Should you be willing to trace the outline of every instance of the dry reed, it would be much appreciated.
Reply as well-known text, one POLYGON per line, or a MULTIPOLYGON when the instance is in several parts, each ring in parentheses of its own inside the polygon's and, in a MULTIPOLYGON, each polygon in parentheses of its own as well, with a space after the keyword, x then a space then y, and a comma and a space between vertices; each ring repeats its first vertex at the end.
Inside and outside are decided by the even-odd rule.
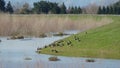
POLYGON ((79 18, 75 20, 74 20, 68 16, 64 15, 66 16, 52 15, 14 15, 4 14, 0 14, 0 36, 8 36, 12 35, 17 34, 27 35, 38 36, 43 33, 50 32, 60 32, 66 30, 86 30, 92 28, 93 28, 107 24, 111 22, 111 20, 107 18, 103 18, 99 21, 96 20, 92 18, 88 18, 80 19, 79 18))

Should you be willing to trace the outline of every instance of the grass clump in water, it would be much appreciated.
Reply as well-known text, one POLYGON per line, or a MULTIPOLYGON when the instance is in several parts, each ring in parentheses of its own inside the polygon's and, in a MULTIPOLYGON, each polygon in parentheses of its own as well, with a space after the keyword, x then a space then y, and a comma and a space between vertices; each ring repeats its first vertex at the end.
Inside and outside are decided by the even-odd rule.
POLYGON ((59 61, 58 57, 54 56, 48 58, 50 62, 51 61, 59 61))
POLYGON ((58 32, 60 33, 53 34, 53 36, 61 36, 70 35, 62 32, 58 32))
POLYGON ((24 36, 22 35, 14 35, 16 36, 12 36, 6 40, 14 39, 12 40, 17 39, 24 39, 24 36))
POLYGON ((86 62, 95 62, 95 60, 93 59, 86 59, 86 62))
POLYGON ((43 33, 39 35, 40 38, 44 38, 48 36, 44 33, 43 33))
POLYGON ((28 57, 26 57, 25 60, 32 60, 32 58, 28 57))

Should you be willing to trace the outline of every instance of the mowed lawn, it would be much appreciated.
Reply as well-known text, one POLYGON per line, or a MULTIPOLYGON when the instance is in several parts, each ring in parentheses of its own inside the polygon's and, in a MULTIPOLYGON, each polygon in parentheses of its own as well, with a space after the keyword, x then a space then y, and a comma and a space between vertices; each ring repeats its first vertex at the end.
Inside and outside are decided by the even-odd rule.
MULTIPOLYGON (((81 32, 81 33, 74 35, 71 36, 62 40, 65 42, 63 42, 64 46, 60 47, 58 46, 54 47, 50 47, 42 49, 42 52, 40 53, 44 54, 48 54, 60 56, 78 57, 96 58, 100 58, 115 59, 120 59, 120 16, 111 16, 113 15, 109 16, 111 15, 105 17, 109 18, 113 20, 113 22, 107 25, 105 25, 101 27, 96 28, 81 32), (72 42, 71 44, 72 46, 67 45, 66 43, 67 41, 71 41, 72 42), (55 49, 59 52, 57 53, 53 52, 50 50, 55 49), (74 37, 76 37, 80 39, 80 41, 75 40, 74 37)), ((100 16, 103 17, 105 16, 100 16)), ((95 17, 97 17, 96 15, 95 17)))

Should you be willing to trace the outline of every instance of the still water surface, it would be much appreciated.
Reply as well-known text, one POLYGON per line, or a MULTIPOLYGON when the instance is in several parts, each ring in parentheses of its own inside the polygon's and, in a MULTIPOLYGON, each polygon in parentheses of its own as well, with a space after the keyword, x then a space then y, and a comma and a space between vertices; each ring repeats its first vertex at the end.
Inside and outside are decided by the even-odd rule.
MULTIPOLYGON (((57 40, 63 39, 64 38, 69 36, 65 36, 61 37, 57 36, 56 37, 52 36, 53 37, 39 38, 26 38, 22 40, 7 40, 7 37, 0 37, 0 38, 2 41, 0 44, 0 68, 120 68, 120 60, 104 59, 94 59, 97 61, 93 63, 89 63, 85 61, 88 58, 81 58, 69 57, 65 57, 59 56, 57 57, 61 60, 60 61, 54 62, 49 61, 48 58, 52 55, 48 55, 40 54, 35 53, 37 47, 44 47, 44 46, 53 42, 57 40), (25 58, 32 58, 32 60, 25 60, 25 58)), ((66 32, 69 33, 71 32, 66 32)))

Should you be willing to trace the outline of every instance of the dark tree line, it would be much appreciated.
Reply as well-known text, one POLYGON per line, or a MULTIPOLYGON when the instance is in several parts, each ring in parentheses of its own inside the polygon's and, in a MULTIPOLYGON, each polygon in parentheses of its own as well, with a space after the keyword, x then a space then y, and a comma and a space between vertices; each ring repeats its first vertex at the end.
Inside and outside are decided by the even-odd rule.
POLYGON ((69 9, 67 11, 68 14, 81 14, 82 13, 82 9, 79 7, 69 7, 69 9))
POLYGON ((60 14, 60 10, 64 10, 65 8, 64 9, 59 7, 57 3, 53 3, 44 1, 39 1, 41 2, 37 2, 33 4, 34 6, 34 8, 32 10, 33 12, 39 14, 44 14, 42 13, 46 14, 51 13, 56 14, 60 14))
POLYGON ((0 0, 0 10, 1 12, 5 12, 5 1, 4 0, 0 0))
POLYGON ((33 12, 39 14, 43 13, 48 14, 48 13, 53 14, 78 14, 82 13, 82 11, 80 7, 69 7, 71 8, 67 9, 64 3, 62 5, 58 5, 58 3, 54 3, 45 1, 42 1, 34 3, 34 5, 33 12))
POLYGON ((5 6, 6 4, 4 0, 0 0, 0 12, 13 13, 13 11, 14 13, 13 8, 10 1, 7 3, 7 6, 5 6))
MULTIPOLYGON (((81 7, 74 7, 72 6, 68 8, 67 9, 65 5, 63 2, 60 6, 60 4, 46 1, 41 1, 33 3, 33 8, 29 8, 29 4, 27 3, 25 3, 21 9, 20 7, 18 13, 21 14, 79 14, 84 13, 84 9, 81 9, 81 7)), ((101 8, 101 6, 97 9, 94 10, 98 10, 98 12, 96 13, 101 14, 120 14, 120 1, 118 1, 118 2, 112 5, 108 6, 102 6, 101 8)), ((7 3, 3 0, 0 0, 0 12, 8 13, 13 14, 11 13, 15 13, 13 9, 14 9, 12 6, 10 1, 6 4, 7 3)), ((92 8, 91 9, 92 11, 92 8)))
MULTIPOLYGON (((69 8, 68 10, 63 2, 60 6, 58 3, 49 2, 45 1, 41 1, 33 3, 33 8, 29 9, 29 6, 26 2, 22 7, 22 9, 21 7, 17 13, 22 14, 78 14, 82 13, 82 9, 79 7, 69 7, 69 8)), ((0 12, 8 13, 12 13, 10 14, 14 13, 14 11, 10 1, 6 4, 4 0, 0 0, 0 12)))
POLYGON ((120 14, 120 1, 118 1, 118 2, 112 5, 108 6, 104 7, 106 6, 100 7, 99 6, 98 13, 99 14, 120 14))

